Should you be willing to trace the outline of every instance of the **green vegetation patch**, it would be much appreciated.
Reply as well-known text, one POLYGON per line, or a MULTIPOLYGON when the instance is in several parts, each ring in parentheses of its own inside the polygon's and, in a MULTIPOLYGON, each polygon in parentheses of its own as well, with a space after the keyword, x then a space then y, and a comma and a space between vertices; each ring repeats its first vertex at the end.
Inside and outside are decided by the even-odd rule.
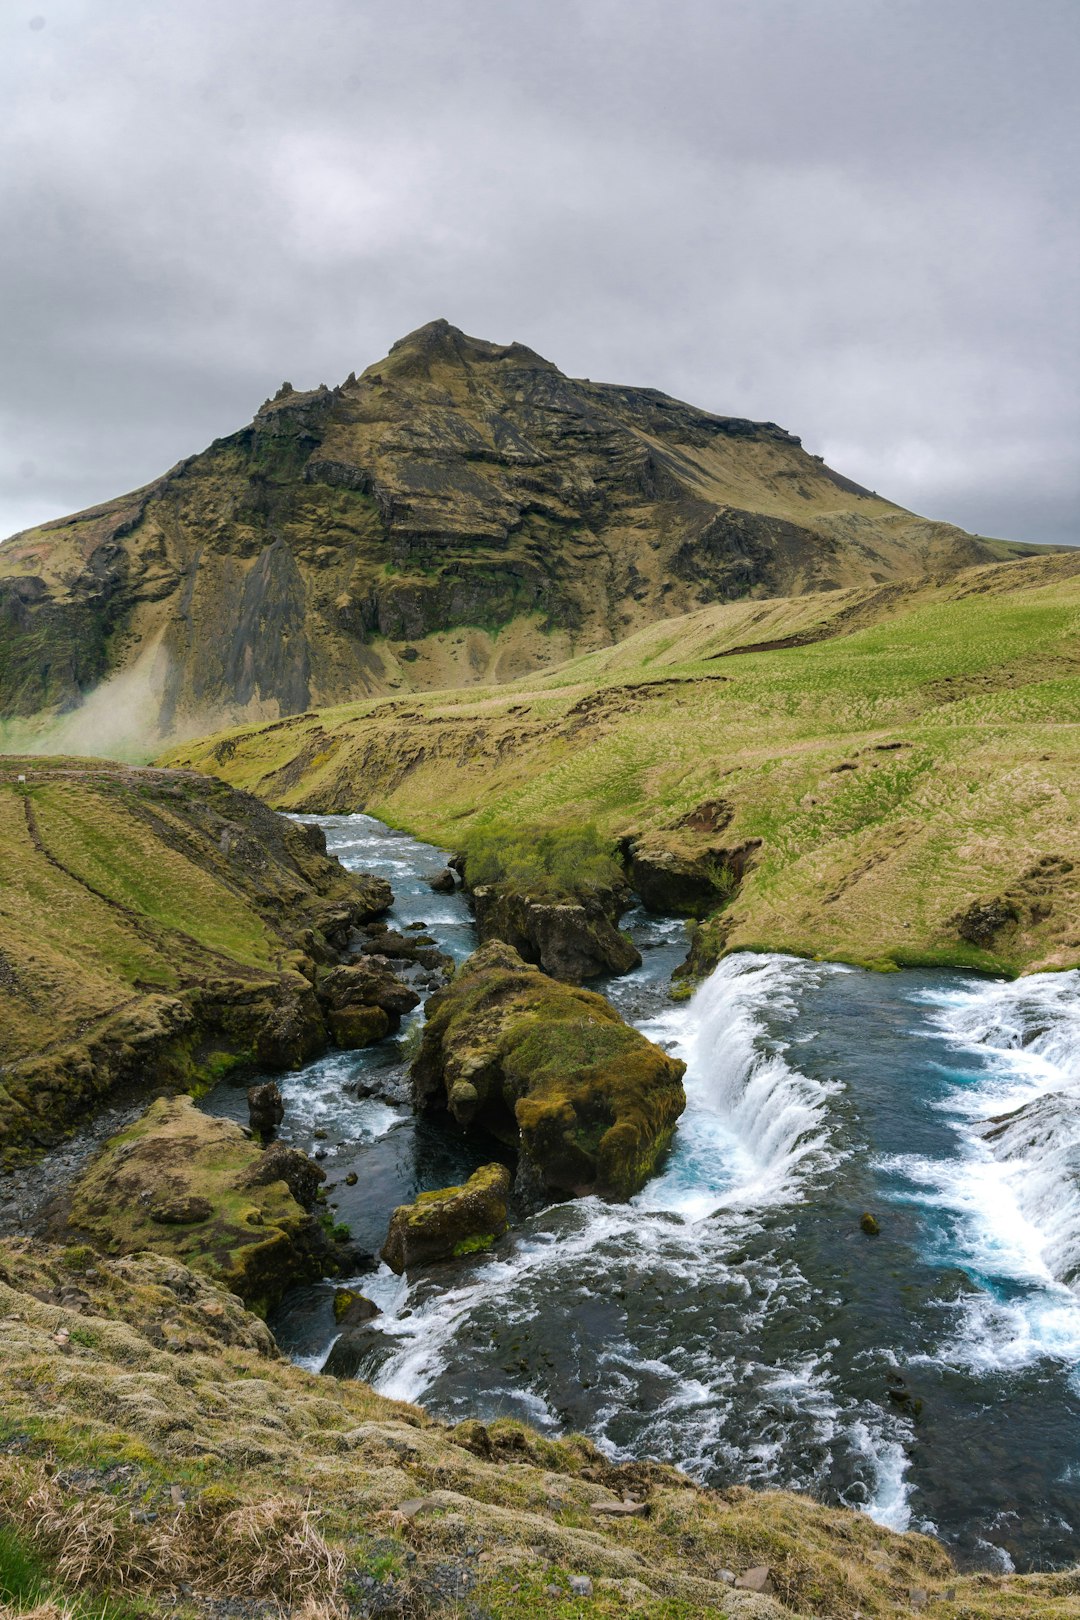
POLYGON ((532 897, 556 898, 590 889, 606 889, 620 883, 624 877, 612 838, 603 836, 594 824, 563 826, 538 826, 493 819, 471 828, 465 840, 466 876, 470 886, 501 885, 532 897))

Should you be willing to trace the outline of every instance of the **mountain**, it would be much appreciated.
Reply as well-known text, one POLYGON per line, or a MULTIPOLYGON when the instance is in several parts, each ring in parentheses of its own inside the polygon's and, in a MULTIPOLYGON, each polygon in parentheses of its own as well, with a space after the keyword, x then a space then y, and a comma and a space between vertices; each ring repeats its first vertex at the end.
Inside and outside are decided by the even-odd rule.
POLYGON ((74 710, 108 676, 107 716, 84 710, 75 739, 85 750, 103 719, 149 736, 183 736, 238 719, 270 719, 366 695, 507 680, 623 638, 644 625, 720 600, 797 594, 943 574, 1026 550, 916 517, 835 473, 777 425, 709 414, 653 390, 573 380, 523 345, 482 342, 439 320, 396 343, 387 358, 337 387, 298 393, 286 383, 247 426, 133 493, 13 537, 0 548, 0 719, 74 710))

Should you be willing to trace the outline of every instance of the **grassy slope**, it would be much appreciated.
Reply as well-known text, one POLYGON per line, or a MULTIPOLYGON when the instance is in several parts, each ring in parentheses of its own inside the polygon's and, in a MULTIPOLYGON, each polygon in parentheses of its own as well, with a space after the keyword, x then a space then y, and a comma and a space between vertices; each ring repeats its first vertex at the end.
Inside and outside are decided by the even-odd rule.
POLYGON ((541 824, 595 821, 610 835, 661 831, 674 847, 693 843, 674 823, 703 800, 722 795, 735 809, 724 843, 761 837, 761 854, 730 911, 729 946, 773 948, 868 963, 951 962, 1010 972, 1080 962, 1080 822, 1075 813, 1080 757, 1080 556, 1065 555, 971 569, 944 584, 894 585, 789 600, 727 604, 649 627, 621 644, 510 687, 360 704, 231 733, 179 751, 173 758, 223 776, 283 807, 335 810, 363 808, 450 847, 487 818, 541 824), (1021 918, 986 950, 963 943, 950 919, 961 909, 1003 893, 1014 895, 1021 918), (1047 882, 1030 871, 1047 854, 1074 864, 1047 882), (825 638, 769 650, 738 650, 791 637, 825 638))
POLYGON ((151 1074, 155 1081, 199 1078, 247 1051, 253 1020, 308 984, 296 971, 307 963, 307 928, 318 930, 335 905, 356 902, 364 884, 308 848, 296 830, 258 803, 200 775, 130 769, 110 764, 8 757, 0 761, 0 1150, 28 1132, 69 1125, 77 1110, 117 1081, 151 1074), (232 1003, 247 1009, 230 1024, 232 1003))
POLYGON ((921 1535, 894 1536, 862 1515, 782 1492, 701 1491, 671 1469, 647 1463, 613 1467, 586 1440, 545 1440, 512 1422, 444 1426, 358 1382, 318 1376, 277 1358, 266 1328, 232 1297, 174 1261, 151 1255, 111 1261, 82 1248, 60 1249, 10 1242, 0 1245, 0 1594, 19 1613, 49 1593, 87 1620, 105 1615, 196 1617, 280 1612, 326 1620, 362 1613, 616 1620, 631 1612, 645 1620, 792 1620, 794 1614, 839 1620, 892 1620, 911 1613, 912 1588, 922 1589, 931 1620, 1062 1620, 1076 1612, 1076 1574, 956 1577, 942 1548, 921 1535), (716 1577, 762 1563, 771 1566, 780 1602, 739 1597, 716 1577), (648 1517, 612 1522, 591 1509, 626 1493, 649 1503, 648 1517), (567 1577, 585 1574, 594 1582, 591 1596, 570 1597, 567 1577))
POLYGON ((21 993, 13 991, 0 1028, 0 1062, 17 1059, 129 1001, 140 986, 172 992, 188 971, 221 969, 218 952, 232 957, 238 967, 273 971, 283 953, 260 916, 181 851, 169 847, 140 816, 135 777, 125 791, 115 770, 65 772, 74 762, 10 760, 0 776, 0 948, 21 993), (137 929, 120 908, 130 908, 146 921, 137 929), (20 785, 16 766, 23 766, 28 781, 20 785))

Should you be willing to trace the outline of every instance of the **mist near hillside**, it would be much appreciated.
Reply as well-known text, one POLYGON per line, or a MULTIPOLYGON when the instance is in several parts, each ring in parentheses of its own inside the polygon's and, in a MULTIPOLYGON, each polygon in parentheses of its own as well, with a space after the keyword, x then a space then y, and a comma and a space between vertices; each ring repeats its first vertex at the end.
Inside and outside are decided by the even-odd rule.
POLYGON ((61 755, 118 760, 133 764, 146 764, 166 746, 203 737, 229 724, 227 714, 209 711, 164 731, 160 723, 162 696, 168 672, 168 658, 160 652, 102 681, 86 693, 79 705, 59 714, 23 719, 0 720, 0 754, 53 756, 61 755))

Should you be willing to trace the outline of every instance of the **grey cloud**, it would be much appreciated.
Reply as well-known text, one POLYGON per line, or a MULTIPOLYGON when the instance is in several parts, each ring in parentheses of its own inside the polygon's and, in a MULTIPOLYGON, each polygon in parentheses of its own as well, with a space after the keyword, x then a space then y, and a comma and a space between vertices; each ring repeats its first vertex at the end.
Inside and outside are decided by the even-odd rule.
POLYGON ((527 341, 573 374, 652 384, 716 410, 778 419, 849 474, 922 511, 1016 538, 1076 540, 1079 225, 1075 93, 1080 15, 1072 0, 1021 7, 1009 0, 546 0, 311 0, 302 9, 283 0, 187 0, 135 8, 123 0, 57 0, 37 30, 17 4, 0 17, 0 91, 7 113, 0 151, 0 347, 0 534, 136 485, 245 420, 285 376, 299 386, 332 381, 378 357, 401 333, 439 314, 481 336, 527 341))

